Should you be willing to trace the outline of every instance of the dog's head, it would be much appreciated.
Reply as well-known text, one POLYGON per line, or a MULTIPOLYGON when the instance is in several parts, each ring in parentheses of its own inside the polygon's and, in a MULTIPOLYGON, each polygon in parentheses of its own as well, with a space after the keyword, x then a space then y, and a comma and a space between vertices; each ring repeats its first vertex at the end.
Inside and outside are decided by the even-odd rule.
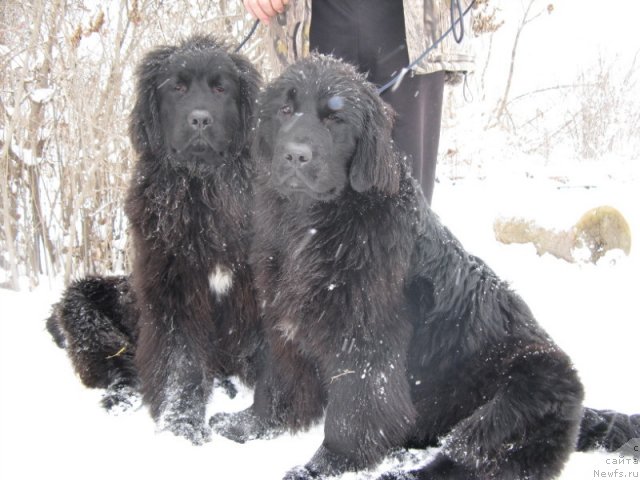
POLYGON ((305 196, 314 200, 329 201, 338 197, 348 188, 361 193, 375 190, 384 194, 397 193, 399 186, 399 164, 392 147, 391 132, 392 127, 391 114, 371 84, 352 67, 334 58, 325 56, 312 56, 291 66, 277 79, 268 86, 262 98, 254 153, 268 175, 271 186, 286 197, 305 196))
POLYGON ((137 96, 130 123, 130 134, 134 147, 138 153, 149 152, 157 156, 165 154, 179 162, 197 160, 210 161, 239 153, 246 143, 260 76, 252 65, 241 56, 228 53, 221 43, 210 37, 196 35, 178 46, 160 47, 148 53, 140 63, 136 73, 137 83, 137 96))

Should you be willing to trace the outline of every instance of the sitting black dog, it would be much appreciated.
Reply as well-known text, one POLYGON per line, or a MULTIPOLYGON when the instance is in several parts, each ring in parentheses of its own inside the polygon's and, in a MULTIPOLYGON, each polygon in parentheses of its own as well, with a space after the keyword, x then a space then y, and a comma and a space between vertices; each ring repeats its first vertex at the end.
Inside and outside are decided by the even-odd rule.
MULTIPOLYGON (((583 388, 569 358, 538 325, 525 303, 480 259, 469 254, 429 208, 416 181, 409 174, 391 140, 391 117, 372 85, 350 67, 332 58, 319 56, 294 64, 267 88, 261 100, 254 154, 260 170, 256 190, 256 226, 251 261, 256 277, 268 348, 268 361, 257 382, 253 406, 241 413, 216 415, 211 423, 219 433, 241 442, 307 427, 325 414, 324 441, 308 464, 289 473, 287 479, 315 478, 373 466, 394 448, 443 446, 435 459, 416 472, 391 474, 386 478, 455 479, 547 479, 556 476, 575 447, 583 417, 583 388)), ((614 421, 607 413, 588 410, 580 440, 581 449, 601 444, 613 449, 640 432, 637 418, 621 415, 614 421)))
POLYGON ((130 223, 135 253, 132 277, 87 278, 72 284, 48 321, 49 332, 67 348, 74 365, 87 386, 107 388, 104 406, 125 402, 122 392, 140 391, 158 425, 200 444, 209 437, 209 428, 204 420, 206 404, 215 379, 234 375, 251 384, 255 376, 254 364, 259 341, 257 311, 252 275, 247 263, 250 237, 253 165, 247 147, 260 76, 246 58, 230 53, 218 40, 198 35, 177 46, 158 47, 143 58, 137 71, 137 96, 130 123, 130 136, 138 158, 126 202, 126 212, 130 223))

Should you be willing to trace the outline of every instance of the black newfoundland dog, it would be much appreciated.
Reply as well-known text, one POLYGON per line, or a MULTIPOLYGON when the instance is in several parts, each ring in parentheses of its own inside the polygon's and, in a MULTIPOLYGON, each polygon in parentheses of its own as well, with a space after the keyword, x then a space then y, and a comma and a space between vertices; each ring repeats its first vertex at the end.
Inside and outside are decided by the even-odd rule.
MULTIPOLYGON (((410 177, 391 140, 391 118, 373 87, 347 65, 328 57, 311 57, 292 66, 266 89, 261 101, 254 152, 258 167, 255 237, 252 258, 269 352, 257 382, 253 406, 243 412, 213 416, 211 423, 220 434, 241 442, 307 427, 325 414, 324 441, 308 464, 286 474, 288 479, 317 478, 372 466, 395 448, 442 446, 437 458, 418 471, 390 474, 386 478, 455 479, 548 479, 557 474, 576 445, 583 416, 583 388, 569 359, 542 330, 523 301, 478 258, 468 254, 427 205, 418 184, 410 177)), ((589 410, 580 446, 618 446, 634 432, 630 417, 619 416, 612 434, 609 414, 589 410)))
POLYGON ((156 48, 143 58, 137 71, 137 96, 130 123, 130 136, 138 158, 126 202, 135 255, 132 277, 88 278, 72 284, 48 321, 49 330, 68 350, 74 365, 87 385, 108 388, 104 402, 107 407, 122 401, 122 391, 138 390, 159 426, 200 444, 210 436, 204 410, 215 379, 236 375, 250 384, 255 379, 254 365, 258 344, 258 313, 251 271, 248 265, 252 195, 251 181, 253 169, 247 145, 260 76, 246 58, 228 52, 218 40, 198 35, 180 45, 156 48))

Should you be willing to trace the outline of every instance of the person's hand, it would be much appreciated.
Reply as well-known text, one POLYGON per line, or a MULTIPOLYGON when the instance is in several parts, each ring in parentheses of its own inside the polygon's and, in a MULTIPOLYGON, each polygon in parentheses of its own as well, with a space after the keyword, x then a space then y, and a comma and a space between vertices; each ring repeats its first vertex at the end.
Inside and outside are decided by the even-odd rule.
POLYGON ((253 16, 264 23, 269 23, 270 18, 284 11, 285 7, 289 2, 289 0, 242 0, 247 11, 253 16))

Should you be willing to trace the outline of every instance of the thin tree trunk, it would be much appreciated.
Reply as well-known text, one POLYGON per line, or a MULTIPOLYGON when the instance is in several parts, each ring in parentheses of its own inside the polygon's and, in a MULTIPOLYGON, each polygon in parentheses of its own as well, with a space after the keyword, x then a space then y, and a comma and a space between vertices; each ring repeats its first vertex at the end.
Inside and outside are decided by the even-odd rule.
POLYGON ((19 261, 17 257, 15 241, 16 241, 16 233, 14 229, 14 220, 15 216, 10 213, 14 210, 15 200, 10 193, 11 171, 11 161, 9 143, 7 142, 2 144, 2 156, 0 160, 2 163, 1 169, 2 173, 2 181, 0 181, 0 186, 2 198, 3 211, 2 212, 6 246, 9 259, 9 268, 10 272, 9 285, 11 289, 19 290, 19 272, 18 265, 19 261))
MULTIPOLYGON (((30 280, 32 287, 39 283, 39 275, 44 273, 44 269, 42 253, 49 256, 49 264, 53 264, 55 256, 53 246, 48 233, 48 228, 44 218, 40 192, 40 169, 37 164, 26 165, 28 182, 27 184, 30 192, 29 201, 33 226, 33 239, 29 252, 32 273, 30 280)), ((54 0, 51 13, 48 17, 49 21, 49 34, 43 50, 44 58, 42 65, 37 73, 36 87, 42 89, 50 86, 52 52, 58 31, 58 24, 62 6, 60 0, 54 0)), ((28 122, 28 136, 25 145, 31 150, 34 161, 42 160, 45 140, 39 138, 39 131, 44 122, 44 103, 30 100, 30 114, 28 122)))
POLYGON ((521 22, 518 28, 514 41, 511 53, 510 66, 505 89, 501 98, 499 101, 493 116, 493 124, 488 126, 494 126, 500 124, 507 110, 507 106, 514 73, 518 46, 523 29, 531 21, 539 15, 539 14, 532 18, 529 17, 530 12, 536 0, 530 0, 526 8, 521 22))

